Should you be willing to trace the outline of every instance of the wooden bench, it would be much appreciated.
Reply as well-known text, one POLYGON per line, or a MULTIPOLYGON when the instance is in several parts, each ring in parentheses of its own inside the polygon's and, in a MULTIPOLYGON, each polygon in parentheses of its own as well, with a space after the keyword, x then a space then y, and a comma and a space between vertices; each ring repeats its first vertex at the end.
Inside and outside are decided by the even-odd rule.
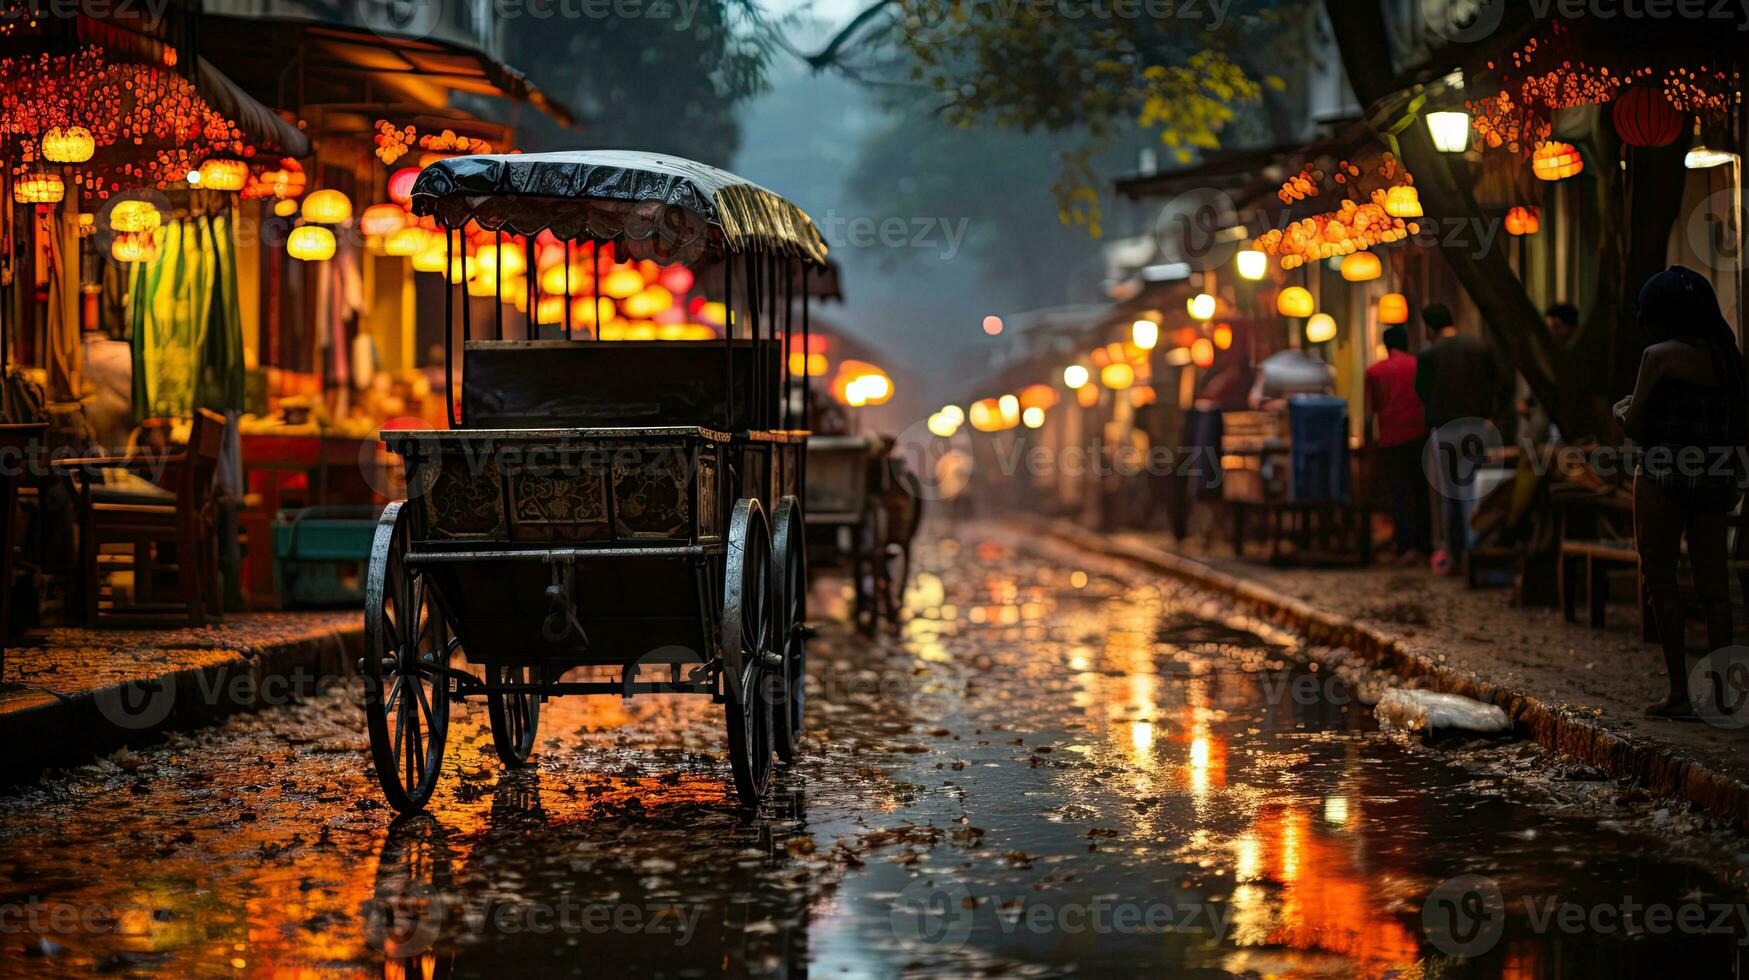
POLYGON ((1612 570, 1632 568, 1636 578, 1636 591, 1641 613, 1642 637, 1649 640, 1653 637, 1652 621, 1642 578, 1639 573, 1639 557, 1633 541, 1621 539, 1579 539, 1562 537, 1558 570, 1558 589, 1561 599, 1563 615, 1567 622, 1577 621, 1577 594, 1581 580, 1586 591, 1589 626, 1602 628, 1606 623, 1607 575, 1612 570), (1576 569, 1582 569, 1581 574, 1575 574, 1576 569))

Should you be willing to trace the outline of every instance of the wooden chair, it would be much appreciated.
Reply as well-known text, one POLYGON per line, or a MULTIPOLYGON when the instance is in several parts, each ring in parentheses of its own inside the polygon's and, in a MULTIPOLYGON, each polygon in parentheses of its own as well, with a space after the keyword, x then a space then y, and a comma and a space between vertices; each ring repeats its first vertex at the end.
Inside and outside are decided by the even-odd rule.
POLYGON ((41 449, 47 428, 47 422, 0 424, 0 674, 3 674, 6 647, 12 628, 13 573, 17 523, 14 513, 20 483, 31 463, 33 449, 41 449))
POLYGON ((222 618, 215 529, 217 464, 225 425, 223 417, 201 408, 195 414, 186 447, 176 452, 141 451, 118 457, 98 457, 60 461, 56 466, 73 477, 78 485, 83 598, 86 620, 93 625, 162 625, 181 622, 196 626, 222 618), (105 573, 126 570, 134 573, 134 601, 125 605, 115 597, 107 610, 101 604, 105 573), (112 471, 146 478, 151 483, 115 488, 104 477, 112 471), (175 599, 161 600, 156 593, 159 576, 175 577, 175 599), (167 561, 160 548, 174 544, 174 559, 167 561), (120 552, 103 553, 104 545, 121 545, 120 552))

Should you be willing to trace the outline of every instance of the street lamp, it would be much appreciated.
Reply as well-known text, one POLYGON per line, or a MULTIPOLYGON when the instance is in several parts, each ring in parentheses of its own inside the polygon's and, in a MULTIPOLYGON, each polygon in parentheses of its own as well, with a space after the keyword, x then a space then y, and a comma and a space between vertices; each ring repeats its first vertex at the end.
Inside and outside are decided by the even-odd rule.
POLYGON ((1206 321, 1212 318, 1217 311, 1217 302, 1214 296, 1207 293, 1200 293, 1190 299, 1187 304, 1190 315, 1200 321, 1206 321))
POLYGON ((1445 153, 1464 153, 1469 147, 1470 117, 1466 111, 1449 111, 1429 112, 1426 117, 1427 126, 1436 149, 1445 153))
POLYGON ((1132 341, 1137 348, 1143 350, 1151 350, 1157 345, 1159 333, 1159 325, 1153 321, 1148 319, 1139 319, 1132 324, 1132 341))

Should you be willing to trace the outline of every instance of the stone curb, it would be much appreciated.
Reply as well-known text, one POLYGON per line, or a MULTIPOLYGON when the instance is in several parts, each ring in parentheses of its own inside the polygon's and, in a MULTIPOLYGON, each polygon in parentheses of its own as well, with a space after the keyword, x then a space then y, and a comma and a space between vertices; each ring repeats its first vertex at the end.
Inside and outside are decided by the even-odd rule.
POLYGON ((1371 664, 1407 678, 1424 678, 1433 690, 1454 693, 1500 706, 1519 730, 1545 748, 1601 770, 1613 778, 1630 779, 1654 795, 1682 798, 1714 816, 1729 820, 1739 833, 1749 832, 1749 785, 1655 742, 1616 733, 1529 694, 1502 686, 1472 672, 1449 667, 1406 647, 1401 641, 1294 598, 1187 558, 1144 545, 1105 538, 1063 520, 1036 523, 1035 530, 1076 547, 1110 557, 1141 564, 1229 598, 1245 609, 1318 645, 1347 647, 1371 664))
POLYGON ((16 747, 0 759, 0 786, 32 781, 48 770, 81 765, 125 747, 139 746, 162 740, 170 731, 187 731, 220 722, 230 715, 288 703, 353 676, 363 649, 362 619, 356 628, 329 629, 306 637, 262 644, 217 663, 171 670, 159 676, 65 694, 46 694, 34 703, 0 712, 0 743, 16 747))

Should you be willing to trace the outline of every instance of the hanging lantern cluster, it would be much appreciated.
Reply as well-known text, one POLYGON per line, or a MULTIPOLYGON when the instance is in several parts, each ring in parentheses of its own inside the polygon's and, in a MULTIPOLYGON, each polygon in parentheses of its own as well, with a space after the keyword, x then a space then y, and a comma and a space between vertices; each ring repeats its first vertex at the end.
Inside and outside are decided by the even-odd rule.
POLYGON ((14 175, 28 174, 39 160, 73 167, 65 182, 100 201, 123 189, 179 183, 211 156, 249 157, 254 153, 238 126, 204 100, 190 80, 157 64, 111 61, 99 44, 88 44, 70 52, 42 53, 0 58, 0 90, 7 94, 0 102, 0 136, 20 140, 25 156, 15 164, 14 175), (94 163, 97 147, 128 146, 134 151, 122 160, 94 163))
POLYGON ((1311 216, 1292 223, 1284 229, 1271 229, 1255 241, 1255 248, 1279 257, 1282 268, 1290 270, 1309 262, 1346 255, 1375 246, 1399 241, 1419 232, 1419 224, 1390 216, 1380 204, 1360 204, 1346 199, 1337 211, 1328 214, 1311 216))

